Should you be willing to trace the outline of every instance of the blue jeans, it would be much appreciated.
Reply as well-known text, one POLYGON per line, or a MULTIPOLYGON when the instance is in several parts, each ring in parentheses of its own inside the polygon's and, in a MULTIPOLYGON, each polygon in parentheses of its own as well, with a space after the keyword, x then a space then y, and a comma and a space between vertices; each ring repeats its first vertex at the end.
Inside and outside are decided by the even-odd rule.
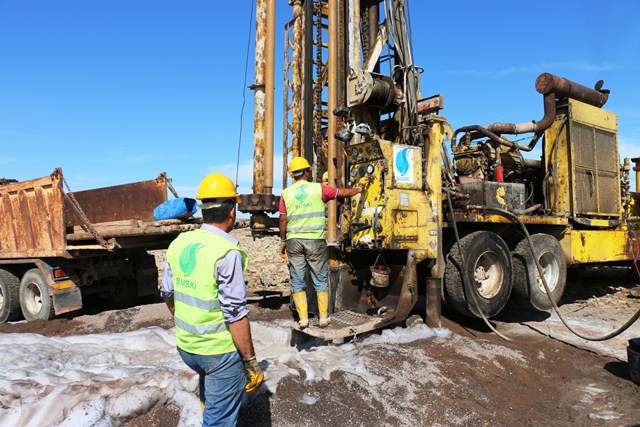
POLYGON ((178 348, 179 353, 186 365, 196 372, 199 376, 199 384, 200 400, 206 404, 203 415, 203 426, 236 426, 239 412, 245 390, 246 376, 242 360, 238 352, 234 352, 218 355, 209 356, 192 354, 178 348))
POLYGON ((328 287, 327 284, 327 268, 326 241, 323 239, 299 239, 296 238, 287 240, 286 247, 290 277, 291 292, 294 293, 306 291, 306 273, 309 270, 313 285, 316 292, 326 292, 328 287))

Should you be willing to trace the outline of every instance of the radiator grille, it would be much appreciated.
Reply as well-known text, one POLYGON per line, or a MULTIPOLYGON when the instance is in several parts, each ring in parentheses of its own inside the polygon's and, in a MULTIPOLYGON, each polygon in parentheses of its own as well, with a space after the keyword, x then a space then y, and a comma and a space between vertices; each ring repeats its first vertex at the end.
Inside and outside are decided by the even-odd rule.
POLYGON ((576 122, 571 122, 570 128, 573 151, 574 185, 574 215, 618 216, 620 211, 620 191, 619 187, 617 142, 615 133, 602 130, 576 122))

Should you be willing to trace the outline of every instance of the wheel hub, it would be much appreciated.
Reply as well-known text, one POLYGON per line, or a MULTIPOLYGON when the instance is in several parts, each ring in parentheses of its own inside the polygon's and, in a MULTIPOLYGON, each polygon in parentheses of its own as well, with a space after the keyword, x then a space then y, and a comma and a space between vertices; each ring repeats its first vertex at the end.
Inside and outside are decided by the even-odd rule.
MULTIPOLYGON (((547 285, 550 291, 553 292, 559 281, 560 268, 556 259, 552 253, 546 252, 540 256, 539 262, 547 285)), ((543 293, 547 293, 540 275, 536 267, 536 284, 539 290, 543 293)))
POLYGON ((41 311, 43 303, 41 291, 37 285, 33 283, 29 283, 27 287, 25 294, 25 303, 27 310, 31 313, 35 315, 41 311))
POLYGON ((498 256, 492 252, 484 252, 477 260, 474 271, 474 277, 478 291, 483 298, 489 299, 495 297, 499 292, 501 288, 504 274, 503 267, 498 256))

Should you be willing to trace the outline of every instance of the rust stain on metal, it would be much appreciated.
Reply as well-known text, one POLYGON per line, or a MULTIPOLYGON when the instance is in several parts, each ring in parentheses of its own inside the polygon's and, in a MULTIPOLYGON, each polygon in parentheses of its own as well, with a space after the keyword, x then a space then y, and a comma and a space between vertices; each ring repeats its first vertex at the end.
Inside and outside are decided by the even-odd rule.
POLYGON ((268 0, 266 26, 267 28, 265 50, 265 76, 264 80, 265 96, 265 102, 264 145, 263 188, 262 193, 272 193, 273 185, 273 175, 274 133, 275 64, 276 15, 276 0, 268 0))
POLYGON ((630 230, 628 233, 628 238, 626 243, 625 252, 629 258, 635 261, 640 259, 640 241, 638 233, 634 230, 630 230))
POLYGON ((62 210, 63 202, 63 195, 61 181, 61 175, 55 173, 50 176, 8 185, 0 187, 0 207, 1 211, 0 220, 0 258, 40 257, 51 256, 64 256, 65 239, 62 210))
POLYGON ((302 135, 303 91, 302 70, 304 66, 304 10, 300 1, 294 3, 293 12, 294 29, 293 34, 293 54, 291 67, 292 69, 292 103, 291 107, 292 113, 291 124, 291 128, 292 135, 291 144, 294 155, 307 157, 307 153, 304 152, 302 135))
POLYGON ((586 240, 586 236, 585 234, 581 234, 580 237, 582 247, 585 247, 587 243, 586 240))
POLYGON ((544 94, 554 92, 557 98, 566 97, 580 101, 598 107, 602 107, 607 101, 609 96, 608 92, 589 88, 564 78, 548 73, 543 73, 536 79, 536 89, 539 93, 544 94))
POLYGON ((265 138, 265 57, 267 30, 267 0, 258 0, 256 11, 256 36, 255 59, 255 80, 252 88, 254 91, 254 156, 253 189, 253 193, 264 193, 265 189, 264 182, 265 138))
MULTIPOLYGON (((130 219, 136 219, 144 221, 153 221, 153 208, 167 200, 167 189, 165 180, 160 179, 120 185, 77 192, 73 193, 75 197, 91 223, 98 223, 130 219)), ((64 208, 64 226, 83 225, 82 220, 73 208, 69 201, 65 197, 64 208)))

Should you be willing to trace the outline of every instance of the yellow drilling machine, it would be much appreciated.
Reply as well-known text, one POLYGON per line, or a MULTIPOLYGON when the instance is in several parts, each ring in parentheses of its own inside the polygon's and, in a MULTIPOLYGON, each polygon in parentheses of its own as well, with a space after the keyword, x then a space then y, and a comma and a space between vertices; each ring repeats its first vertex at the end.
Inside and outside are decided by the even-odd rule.
MULTIPOLYGON (((426 324, 439 327, 442 302, 463 315, 488 318, 499 314, 512 295, 536 310, 548 310, 559 301, 565 288, 567 267, 583 264, 613 263, 630 264, 639 257, 637 193, 630 190, 631 159, 619 160, 616 115, 602 108, 610 94, 599 81, 593 89, 545 72, 534 83, 543 100, 543 118, 538 121, 467 126, 453 130, 443 115, 444 96, 420 94, 420 69, 412 56, 406 0, 290 0, 294 18, 285 25, 284 80, 283 180, 285 187, 289 179, 286 167, 292 157, 301 156, 314 165, 313 180, 318 181, 326 171, 329 185, 350 188, 366 177, 369 183, 362 192, 340 204, 336 200, 327 203, 327 239, 332 323, 323 329, 312 321, 304 333, 326 340, 339 339, 405 321, 422 292, 426 297, 426 324), (542 156, 527 158, 535 150, 542 156)), ((243 195, 239 210, 250 213, 252 230, 257 236, 272 229, 279 198, 273 191, 273 137, 275 38, 275 0, 258 0, 256 17, 255 136, 253 193, 243 195)))

